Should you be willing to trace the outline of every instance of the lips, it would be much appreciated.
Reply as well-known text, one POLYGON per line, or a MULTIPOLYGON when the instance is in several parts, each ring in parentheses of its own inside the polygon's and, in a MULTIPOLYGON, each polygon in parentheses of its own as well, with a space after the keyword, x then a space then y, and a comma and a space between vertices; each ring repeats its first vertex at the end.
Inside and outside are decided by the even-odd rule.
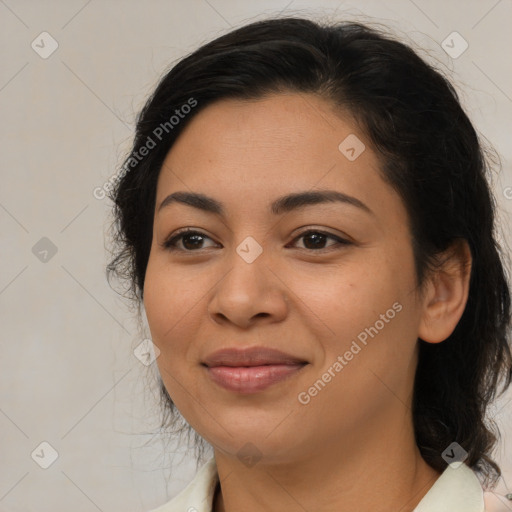
POLYGON ((308 362, 300 358, 277 350, 264 347, 254 347, 249 349, 223 349, 215 352, 206 358, 203 363, 211 380, 223 388, 233 392, 248 394, 259 392, 298 373, 308 362))
POLYGON ((219 350, 207 356, 202 363, 209 367, 223 366, 240 367, 245 367, 269 365, 293 365, 307 363, 305 360, 283 352, 278 350, 264 347, 254 347, 247 349, 241 349, 229 348, 219 350))

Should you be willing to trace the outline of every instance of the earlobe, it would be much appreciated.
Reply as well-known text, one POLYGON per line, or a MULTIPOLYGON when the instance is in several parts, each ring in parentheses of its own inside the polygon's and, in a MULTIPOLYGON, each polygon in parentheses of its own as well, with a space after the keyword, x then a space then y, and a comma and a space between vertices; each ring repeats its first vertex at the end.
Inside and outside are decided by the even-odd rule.
POLYGON ((426 284, 427 288, 423 302, 423 310, 419 326, 418 337, 429 343, 439 343, 447 339, 453 332, 463 314, 468 299, 472 260, 471 253, 468 242, 464 239, 457 239, 452 245, 440 258, 440 266, 433 271, 426 284))

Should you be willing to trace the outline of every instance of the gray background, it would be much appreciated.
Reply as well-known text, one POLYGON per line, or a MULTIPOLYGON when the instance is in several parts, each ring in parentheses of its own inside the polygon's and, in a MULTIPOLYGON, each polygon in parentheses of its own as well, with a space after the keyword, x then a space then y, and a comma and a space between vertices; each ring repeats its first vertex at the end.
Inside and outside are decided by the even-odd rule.
MULTIPOLYGON (((0 70, 1 154, 0 223, 1 237, 0 303, 2 350, 0 361, 0 511, 144 511, 170 499, 193 477, 195 466, 190 455, 169 456, 185 450, 164 445, 165 439, 151 434, 158 422, 158 401, 152 385, 156 365, 144 366, 132 352, 150 332, 140 333, 126 303, 109 288, 103 269, 108 258, 105 236, 109 223, 109 201, 94 198, 93 191, 114 175, 129 147, 136 114, 164 71, 176 60, 201 44, 241 24, 277 13, 367 21, 369 17, 386 24, 452 78, 478 131, 494 145, 502 160, 502 170, 496 172, 493 184, 503 225, 503 240, 510 248, 512 199, 511 150, 512 62, 510 58, 512 7, 511 0, 435 1, 413 0, 363 1, 316 1, 153 0, 148 2, 103 0, 44 1, 0 0, 1 65, 0 70), (470 46, 456 59, 445 52, 440 43, 456 30, 470 46), (45 59, 39 54, 52 48, 46 32, 59 44, 55 52, 45 59), (52 450, 40 442, 48 442, 59 456, 46 470, 39 466, 50 461, 52 450), (38 54, 30 44, 39 44, 38 54)), ((512 395, 510 391, 492 410, 504 433, 496 455, 505 474, 494 494, 486 495, 490 510, 512 510, 512 503, 498 496, 512 491, 512 395)), ((455 51, 461 49, 461 41, 454 40, 455 51)))

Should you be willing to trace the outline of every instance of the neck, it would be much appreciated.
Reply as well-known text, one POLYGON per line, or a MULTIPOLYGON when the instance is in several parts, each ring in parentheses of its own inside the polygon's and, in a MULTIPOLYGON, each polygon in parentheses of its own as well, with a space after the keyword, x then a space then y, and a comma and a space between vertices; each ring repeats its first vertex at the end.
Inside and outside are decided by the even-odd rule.
POLYGON ((221 484, 214 497, 214 512, 257 512, 264 510, 269 512, 314 510, 318 512, 386 512, 390 510, 412 512, 440 475, 423 460, 415 443, 412 422, 403 417, 401 424, 376 421, 350 438, 339 436, 330 443, 323 439, 311 440, 309 451, 303 450, 301 456, 275 463, 264 463, 265 458, 250 468, 243 465, 237 457, 215 450, 215 457, 221 484), (382 426, 388 424, 385 431, 382 426))

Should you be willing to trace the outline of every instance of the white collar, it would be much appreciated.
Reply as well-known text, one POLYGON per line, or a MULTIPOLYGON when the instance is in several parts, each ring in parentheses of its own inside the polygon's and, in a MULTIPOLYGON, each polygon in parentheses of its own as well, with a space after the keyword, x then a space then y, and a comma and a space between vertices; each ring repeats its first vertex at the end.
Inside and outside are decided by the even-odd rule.
POLYGON ((417 506, 412 512, 484 512, 484 502, 483 491, 480 482, 474 472, 465 463, 455 463, 449 464, 417 506))
MULTIPOLYGON (((417 506, 413 512, 484 512, 483 490, 478 479, 473 471, 465 463, 458 466, 456 462, 446 468, 417 506)), ((215 490, 219 479, 214 456, 201 467, 193 480, 173 499, 162 506, 149 512, 211 512, 215 490)))

